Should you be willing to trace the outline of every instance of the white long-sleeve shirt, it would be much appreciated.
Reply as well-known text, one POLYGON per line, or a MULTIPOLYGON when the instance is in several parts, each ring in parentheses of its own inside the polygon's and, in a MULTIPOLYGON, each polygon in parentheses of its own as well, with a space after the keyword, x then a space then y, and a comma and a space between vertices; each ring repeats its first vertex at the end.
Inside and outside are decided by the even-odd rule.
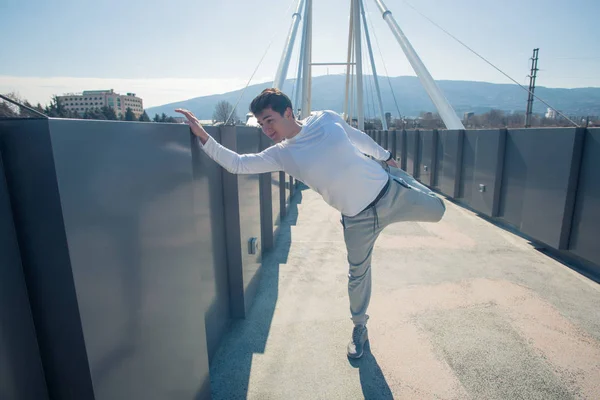
POLYGON ((211 138, 202 146, 203 150, 214 160, 228 171, 235 174, 250 174, 283 171, 301 181, 320 194, 327 203, 345 215, 351 217, 359 213, 373 201, 388 181, 388 175, 378 163, 364 155, 367 154, 378 160, 387 160, 390 153, 374 142, 368 135, 350 126, 334 111, 323 111, 306 119, 300 131, 295 137, 285 140, 266 149, 260 153, 240 155, 224 147, 211 138))

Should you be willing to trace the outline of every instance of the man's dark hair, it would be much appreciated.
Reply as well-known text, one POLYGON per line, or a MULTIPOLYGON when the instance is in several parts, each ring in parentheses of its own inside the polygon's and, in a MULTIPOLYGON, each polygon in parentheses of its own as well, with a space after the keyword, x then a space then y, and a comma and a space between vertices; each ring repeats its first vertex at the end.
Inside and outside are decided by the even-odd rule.
POLYGON ((274 88, 267 88, 261 92, 261 94, 254 98, 250 106, 250 111, 256 116, 268 108, 270 108, 283 116, 285 111, 288 107, 291 108, 293 114, 293 109, 291 101, 288 96, 283 93, 278 89, 274 88))

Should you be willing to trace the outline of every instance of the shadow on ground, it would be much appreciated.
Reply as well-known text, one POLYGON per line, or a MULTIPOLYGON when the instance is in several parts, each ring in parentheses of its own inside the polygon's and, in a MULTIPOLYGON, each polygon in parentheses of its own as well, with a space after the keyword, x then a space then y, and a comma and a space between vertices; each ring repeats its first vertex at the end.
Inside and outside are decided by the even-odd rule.
POLYGON ((359 368, 360 381, 364 397, 366 400, 373 399, 384 400, 393 399, 393 395, 389 386, 375 357, 372 353, 370 347, 369 342, 367 342, 363 356, 358 360, 348 359, 353 368, 359 368))
POLYGON ((279 276, 279 266, 287 262, 292 241, 290 228, 296 224, 298 217, 298 206, 302 201, 302 191, 307 187, 300 187, 291 199, 287 214, 281 222, 275 244, 272 250, 264 254, 259 288, 253 305, 246 319, 234 321, 228 333, 221 344, 214 358, 215 362, 211 366, 211 388, 213 399, 241 399, 247 397, 253 354, 263 354, 269 334, 275 308, 278 298, 279 276), (228 362, 231 358, 236 359, 235 363, 228 362), (227 368, 223 368, 223 363, 228 363, 227 368))

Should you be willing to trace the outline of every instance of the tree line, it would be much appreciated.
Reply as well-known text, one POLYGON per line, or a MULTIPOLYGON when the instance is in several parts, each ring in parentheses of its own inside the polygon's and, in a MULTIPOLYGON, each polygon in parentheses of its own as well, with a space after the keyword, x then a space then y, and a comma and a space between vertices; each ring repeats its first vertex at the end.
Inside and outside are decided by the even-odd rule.
MULTIPOLYGON (((469 113, 463 117, 462 122, 466 129, 514 128, 523 128, 525 124, 525 113, 507 113, 501 110, 491 109, 490 111, 480 114, 475 114, 469 113)), ((391 118, 387 119, 388 125, 391 129, 445 129, 445 124, 438 113, 426 112, 421 112, 418 118, 413 118, 406 117, 398 118, 391 118)), ((572 123, 563 117, 555 118, 547 118, 542 115, 533 114, 531 118, 531 127, 573 127, 572 123)), ((600 126, 600 117, 583 117, 570 116, 569 118, 576 122, 581 126, 590 126, 588 127, 600 126)), ((382 125, 380 119, 365 119, 365 129, 382 130, 382 125)))

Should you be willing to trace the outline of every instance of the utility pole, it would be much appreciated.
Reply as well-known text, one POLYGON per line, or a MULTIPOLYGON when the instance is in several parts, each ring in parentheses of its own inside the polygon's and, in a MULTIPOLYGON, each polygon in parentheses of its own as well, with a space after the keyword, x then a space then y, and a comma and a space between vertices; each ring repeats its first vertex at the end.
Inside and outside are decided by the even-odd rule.
POLYGON ((529 76, 530 80, 529 87, 529 91, 527 103, 526 114, 525 127, 527 128, 531 127, 531 120, 532 112, 534 97, 535 84, 538 67, 537 69, 539 47, 533 50, 533 56, 531 59, 532 62, 531 67, 531 73, 529 76))

